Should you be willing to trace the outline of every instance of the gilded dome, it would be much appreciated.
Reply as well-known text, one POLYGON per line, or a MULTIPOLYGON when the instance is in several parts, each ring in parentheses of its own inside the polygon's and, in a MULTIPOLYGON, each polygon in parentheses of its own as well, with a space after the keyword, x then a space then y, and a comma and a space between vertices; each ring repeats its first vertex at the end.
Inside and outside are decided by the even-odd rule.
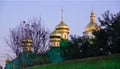
POLYGON ((56 30, 61 29, 65 29, 69 30, 69 29, 68 25, 65 24, 63 20, 60 22, 61 23, 56 26, 56 30))
POLYGON ((55 30, 50 34, 50 38, 55 37, 61 37, 61 34, 59 33, 55 30))
POLYGON ((92 31, 94 30, 97 31, 99 30, 99 26, 95 23, 95 19, 93 18, 95 18, 94 13, 92 10, 90 18, 90 22, 85 28, 85 32, 92 31))
POLYGON ((85 28, 85 32, 96 30, 97 32, 99 30, 99 26, 95 23, 89 23, 85 28))

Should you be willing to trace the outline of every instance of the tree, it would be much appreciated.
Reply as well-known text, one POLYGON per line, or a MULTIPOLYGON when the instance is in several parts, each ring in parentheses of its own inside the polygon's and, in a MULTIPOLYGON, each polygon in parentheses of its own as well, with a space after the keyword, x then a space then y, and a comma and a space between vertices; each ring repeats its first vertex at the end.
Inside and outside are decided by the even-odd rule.
POLYGON ((60 42, 61 46, 60 44, 61 47, 60 47, 63 52, 62 53, 63 58, 66 60, 76 59, 82 57, 81 52, 82 54, 82 48, 81 47, 84 41, 82 38, 82 37, 74 35, 70 35, 70 38, 72 39, 68 40, 61 40, 61 44, 60 42))
POLYGON ((64 58, 65 59, 69 60, 74 59, 87 57, 96 56, 96 52, 97 54, 96 50, 96 46, 94 46, 95 39, 90 38, 92 39, 82 36, 71 35, 71 37, 70 35, 71 39, 66 41, 67 40, 61 40, 61 44, 60 42, 61 46, 60 44, 61 47, 60 47, 63 52, 62 51, 62 55, 64 58))
POLYGON ((107 48, 109 48, 107 44, 107 40, 106 42, 107 38, 107 33, 104 33, 106 32, 102 29, 98 30, 100 31, 94 31, 93 33, 95 36, 95 40, 94 45, 96 48, 96 50, 97 56, 101 55, 105 55, 107 50, 107 48))
POLYGON ((2 69, 2 66, 0 64, 0 69, 2 69))
POLYGON ((19 56, 20 52, 21 54, 22 48, 22 42, 21 44, 22 39, 24 39, 26 37, 32 38, 32 42, 33 40, 32 45, 33 53, 38 54, 45 53, 49 48, 49 34, 48 30, 44 29, 46 28, 42 26, 41 23, 41 19, 36 20, 38 19, 33 19, 28 22, 23 21, 20 25, 15 28, 10 29, 10 34, 9 39, 6 40, 6 42, 8 45, 13 51, 16 55, 17 56, 19 56))
POLYGON ((105 49, 107 54, 110 54, 110 52, 115 53, 120 52, 120 45, 119 47, 120 43, 120 12, 116 14, 113 14, 108 11, 106 12, 101 16, 103 16, 103 20, 102 18, 99 18, 99 21, 101 25, 100 24, 101 30, 99 33, 99 35, 102 35, 98 37, 101 39, 98 39, 102 41, 97 41, 99 42, 96 42, 100 44, 101 42, 104 47, 105 45, 105 48, 103 49, 105 49))

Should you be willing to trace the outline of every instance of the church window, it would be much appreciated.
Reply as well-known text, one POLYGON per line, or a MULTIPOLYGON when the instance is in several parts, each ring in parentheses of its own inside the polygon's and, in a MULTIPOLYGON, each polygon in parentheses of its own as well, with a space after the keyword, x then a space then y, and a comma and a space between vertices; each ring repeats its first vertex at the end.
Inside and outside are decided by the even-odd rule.
POLYGON ((64 35, 65 39, 67 39, 67 35, 64 35))

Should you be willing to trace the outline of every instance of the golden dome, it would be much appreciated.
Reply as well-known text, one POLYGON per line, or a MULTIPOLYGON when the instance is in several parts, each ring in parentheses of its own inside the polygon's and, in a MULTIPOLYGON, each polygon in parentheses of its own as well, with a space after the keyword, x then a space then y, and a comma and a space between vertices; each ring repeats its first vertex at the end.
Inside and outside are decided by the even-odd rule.
POLYGON ((55 30, 50 34, 50 42, 59 42, 61 38, 61 34, 59 33, 55 30))
POLYGON ((89 23, 85 28, 85 32, 92 31, 94 30, 97 31, 99 30, 99 26, 95 23, 89 23))
POLYGON ((64 29, 69 30, 69 29, 68 25, 65 24, 63 20, 60 22, 61 23, 56 26, 56 30, 60 29, 64 29))
POLYGON ((68 39, 69 29, 68 25, 65 24, 63 20, 63 9, 61 10, 62 14, 62 15, 61 19, 62 18, 61 22, 57 25, 56 26, 54 31, 50 34, 50 38, 52 38, 50 40, 60 40, 61 38, 64 39, 68 39), (59 39, 57 39, 57 38, 58 38, 59 39))
POLYGON ((94 30, 97 31, 99 30, 99 26, 95 23, 94 19, 95 15, 94 17, 94 12, 92 10, 90 18, 90 22, 85 28, 85 32, 92 31, 94 30))
POLYGON ((55 37, 61 37, 61 33, 60 35, 55 29, 50 35, 50 38, 55 37))

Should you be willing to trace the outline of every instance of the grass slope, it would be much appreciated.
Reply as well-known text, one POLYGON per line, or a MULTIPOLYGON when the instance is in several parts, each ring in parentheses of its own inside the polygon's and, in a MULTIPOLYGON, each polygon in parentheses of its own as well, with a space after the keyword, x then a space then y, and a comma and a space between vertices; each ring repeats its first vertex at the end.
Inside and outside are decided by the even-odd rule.
POLYGON ((120 54, 116 54, 116 55, 105 56, 99 57, 94 57, 82 59, 80 59, 68 61, 63 62, 54 64, 48 64, 36 66, 28 68, 29 69, 120 69, 120 54))

